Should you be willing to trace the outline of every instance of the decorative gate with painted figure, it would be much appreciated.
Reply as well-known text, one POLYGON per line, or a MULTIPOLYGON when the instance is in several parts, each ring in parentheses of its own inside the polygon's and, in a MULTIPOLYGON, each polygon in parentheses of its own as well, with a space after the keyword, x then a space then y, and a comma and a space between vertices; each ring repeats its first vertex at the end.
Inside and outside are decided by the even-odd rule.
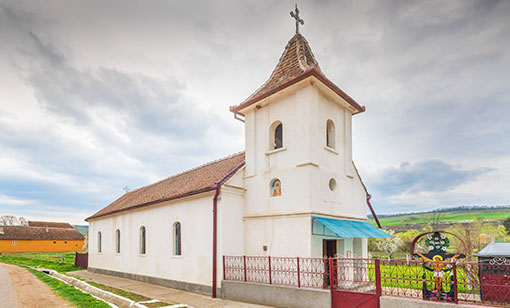
POLYGON ((331 293, 332 308, 379 308, 379 301, 381 294, 380 265, 380 260, 376 259, 334 258, 329 258, 329 277, 333 277, 332 282, 330 285, 331 293))

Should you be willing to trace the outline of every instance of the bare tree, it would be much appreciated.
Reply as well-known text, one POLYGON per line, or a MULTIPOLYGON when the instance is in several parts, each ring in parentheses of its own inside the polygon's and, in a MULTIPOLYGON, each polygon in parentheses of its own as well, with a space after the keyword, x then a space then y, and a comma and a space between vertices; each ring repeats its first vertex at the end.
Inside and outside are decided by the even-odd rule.
POLYGON ((10 215, 3 215, 5 216, 0 216, 0 226, 28 226, 28 222, 24 217, 20 217, 18 218, 14 216, 10 215))

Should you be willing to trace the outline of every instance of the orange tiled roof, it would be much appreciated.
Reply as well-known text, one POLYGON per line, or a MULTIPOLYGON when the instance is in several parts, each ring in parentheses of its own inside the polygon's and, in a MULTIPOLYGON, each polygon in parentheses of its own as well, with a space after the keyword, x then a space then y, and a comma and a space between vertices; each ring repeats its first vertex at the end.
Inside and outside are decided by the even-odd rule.
POLYGON ((233 112, 236 112, 288 86, 311 75, 313 75, 326 84, 330 88, 343 98, 360 112, 365 111, 364 107, 360 105, 328 79, 323 74, 315 57, 306 39, 301 34, 296 33, 287 44, 284 51, 271 75, 267 81, 244 101, 240 104, 229 109, 233 112))
POLYGON ((234 169, 244 164, 245 154, 242 152, 222 159, 205 164, 196 168, 173 176, 153 184, 136 189, 125 194, 106 207, 86 219, 87 221, 96 218, 133 209, 151 205, 162 202, 173 200, 192 195, 213 190, 213 186, 220 181, 234 169))

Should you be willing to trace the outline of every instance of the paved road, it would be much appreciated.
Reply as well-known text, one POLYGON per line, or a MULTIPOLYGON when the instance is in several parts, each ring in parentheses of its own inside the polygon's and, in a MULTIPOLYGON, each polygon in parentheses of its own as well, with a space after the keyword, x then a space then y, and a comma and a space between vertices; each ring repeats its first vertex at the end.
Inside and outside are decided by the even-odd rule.
POLYGON ((5 268, 0 265, 0 308, 14 308, 18 307, 16 299, 9 274, 5 268))

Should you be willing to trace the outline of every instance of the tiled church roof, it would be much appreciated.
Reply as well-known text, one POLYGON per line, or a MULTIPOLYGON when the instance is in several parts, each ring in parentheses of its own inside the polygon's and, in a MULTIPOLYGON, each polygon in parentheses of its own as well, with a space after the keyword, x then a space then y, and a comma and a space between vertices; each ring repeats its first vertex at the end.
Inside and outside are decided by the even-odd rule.
POLYGON ((85 220, 88 220, 116 213, 151 205, 162 202, 173 200, 200 193, 214 190, 213 186, 221 180, 233 170, 244 162, 245 156, 244 151, 222 159, 211 162, 190 170, 173 176, 153 184, 136 189, 125 194, 109 205, 85 220))
POLYGON ((362 112, 366 109, 360 105, 328 79, 323 74, 315 57, 306 39, 301 34, 297 33, 291 39, 288 43, 274 70, 267 81, 243 102, 240 105, 229 108, 232 112, 236 112, 258 101, 311 75, 315 76, 348 102, 360 112, 362 112))

